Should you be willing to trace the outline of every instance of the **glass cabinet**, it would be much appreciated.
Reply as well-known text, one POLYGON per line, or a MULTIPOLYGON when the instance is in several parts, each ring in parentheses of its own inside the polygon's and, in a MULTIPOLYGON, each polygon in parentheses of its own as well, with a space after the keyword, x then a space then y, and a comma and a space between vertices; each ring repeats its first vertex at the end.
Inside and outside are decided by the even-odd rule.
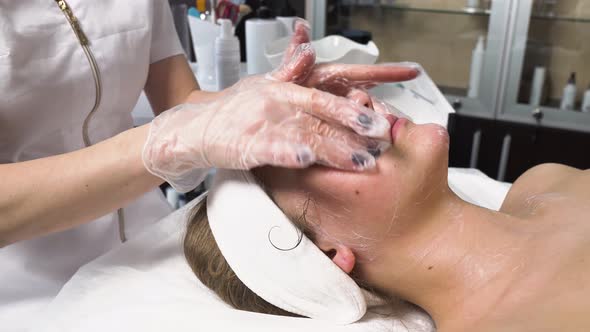
POLYGON ((315 38, 330 34, 342 34, 350 38, 369 34, 380 50, 379 62, 415 61, 421 63, 459 113, 484 118, 496 119, 590 132, 590 59, 590 11, 590 1, 578 0, 312 0, 315 15, 311 23, 316 29, 315 38), (588 104, 583 106, 585 93, 588 104), (580 111, 585 106, 589 112, 580 111))
POLYGON ((513 27, 508 36, 506 54, 507 63, 503 69, 502 105, 498 112, 498 118, 506 120, 529 123, 535 123, 546 126, 590 132, 590 44, 590 2, 581 0, 554 0, 546 1, 518 0, 513 3, 513 27))

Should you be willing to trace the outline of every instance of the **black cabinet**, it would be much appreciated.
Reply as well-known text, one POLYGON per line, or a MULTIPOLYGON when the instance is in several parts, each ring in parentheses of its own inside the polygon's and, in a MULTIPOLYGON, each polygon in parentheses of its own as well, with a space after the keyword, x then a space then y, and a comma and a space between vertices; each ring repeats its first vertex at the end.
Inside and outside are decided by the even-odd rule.
POLYGON ((512 182, 527 170, 536 165, 544 163, 559 163, 582 169, 590 169, 590 134, 582 132, 570 131, 502 121, 478 118, 457 114, 452 114, 449 119, 449 133, 451 138, 450 159, 448 164, 452 167, 475 167, 495 179, 512 182))

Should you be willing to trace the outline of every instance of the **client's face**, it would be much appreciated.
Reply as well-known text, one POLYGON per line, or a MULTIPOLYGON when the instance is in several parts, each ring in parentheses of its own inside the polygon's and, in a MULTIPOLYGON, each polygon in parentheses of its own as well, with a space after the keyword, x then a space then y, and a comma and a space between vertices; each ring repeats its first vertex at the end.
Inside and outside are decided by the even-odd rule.
MULTIPOLYGON (((346 172, 320 166, 316 166, 302 170, 295 170, 267 167, 256 170, 256 174, 268 188, 279 207, 292 219, 299 219, 304 213, 306 222, 314 236, 314 242, 331 256, 342 247, 349 248, 357 262, 370 262, 379 257, 379 253, 385 244, 411 230, 428 212, 428 208, 447 187, 448 146, 449 142, 447 131, 438 125, 416 125, 408 121, 398 123, 394 133, 394 145, 377 160, 377 168, 371 172, 346 172)), ((345 268, 341 265, 346 272, 350 272, 350 268, 345 268)))

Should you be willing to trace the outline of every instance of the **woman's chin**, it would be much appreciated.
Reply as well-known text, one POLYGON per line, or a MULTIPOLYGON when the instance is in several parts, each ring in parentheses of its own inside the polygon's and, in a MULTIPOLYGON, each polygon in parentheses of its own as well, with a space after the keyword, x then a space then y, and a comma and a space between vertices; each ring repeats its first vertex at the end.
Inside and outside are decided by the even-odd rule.
POLYGON ((421 125, 415 125, 408 130, 407 139, 411 149, 426 150, 443 150, 448 151, 449 145, 449 135, 446 128, 437 124, 425 124, 421 125))

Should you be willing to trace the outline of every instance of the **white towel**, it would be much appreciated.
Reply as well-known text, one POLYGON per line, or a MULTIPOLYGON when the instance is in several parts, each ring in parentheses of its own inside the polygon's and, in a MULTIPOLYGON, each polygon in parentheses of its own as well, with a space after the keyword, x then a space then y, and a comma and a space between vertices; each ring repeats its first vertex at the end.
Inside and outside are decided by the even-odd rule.
POLYGON ((264 191, 252 174, 248 171, 218 170, 206 204, 210 228, 221 252, 236 275, 247 287, 268 302, 282 309, 302 316, 345 324, 353 323, 363 317, 366 311, 366 302, 359 286, 304 235, 296 227, 264 191))

